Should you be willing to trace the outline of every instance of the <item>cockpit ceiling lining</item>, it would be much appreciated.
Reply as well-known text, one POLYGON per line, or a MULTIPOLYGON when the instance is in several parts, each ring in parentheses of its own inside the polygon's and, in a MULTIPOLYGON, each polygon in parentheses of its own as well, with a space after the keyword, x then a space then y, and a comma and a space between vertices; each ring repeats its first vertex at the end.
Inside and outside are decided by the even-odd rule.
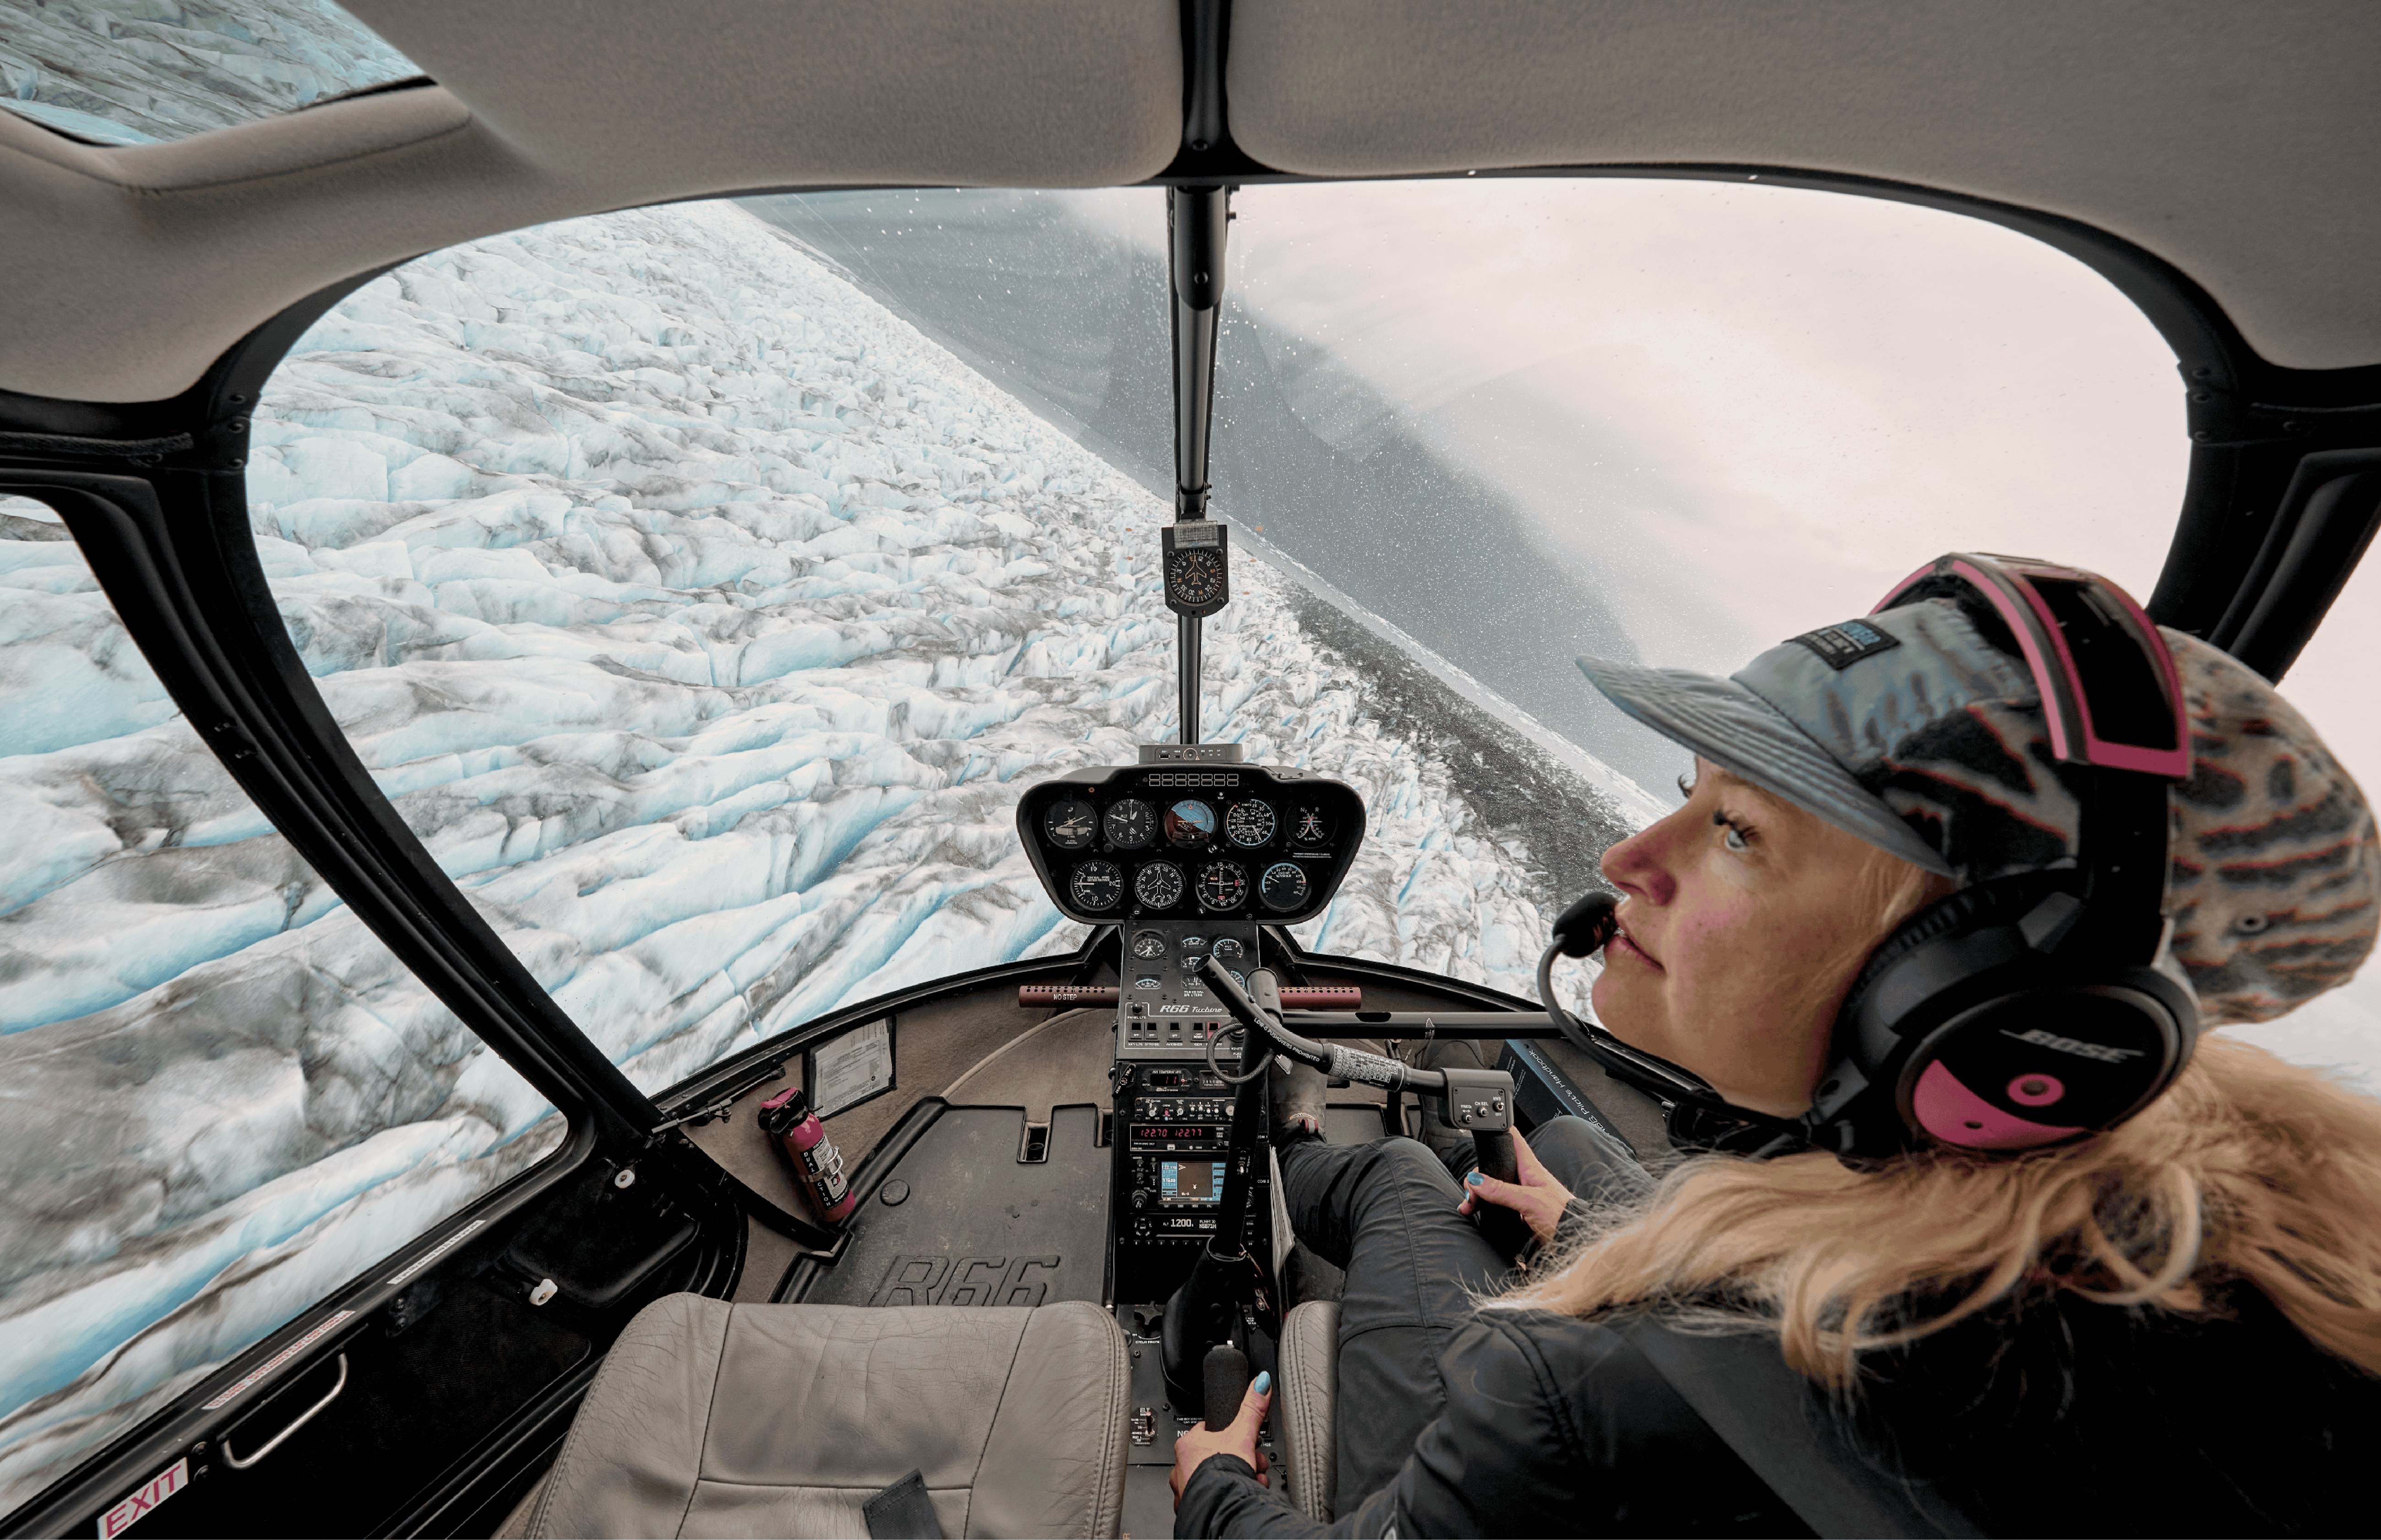
POLYGON ((2295 368, 2338 368, 2381 361, 2381 288, 2371 274, 2381 226, 2381 135, 2375 131, 2374 82, 2381 77, 2381 11, 2363 0, 2242 6, 2225 0, 1839 0, 1786 5, 1727 0, 1507 0, 1491 10, 1429 0, 1235 0, 1226 85, 1235 141, 1251 157, 1286 171, 1337 177, 1567 165, 1756 165, 1861 176, 2019 205, 2085 222, 2162 256, 2206 287, 2265 359, 2295 368))
MULTIPOLYGON (((0 268, 11 275, 0 340, 0 387, 45 396, 126 402, 175 395, 240 335, 300 298, 353 274, 506 228, 640 203, 785 186, 1099 186, 1146 180, 1178 151, 1183 67, 1175 0, 880 0, 866 6, 735 0, 697 6, 617 0, 518 7, 462 0, 352 0, 349 8, 441 82, 150 146, 91 149, 0 114, 0 268)), ((2381 13, 2361 0, 2241 6, 2230 0, 2008 0, 1994 6, 1893 0, 1531 0, 1452 7, 1435 0, 1234 0, 1227 81, 1232 132, 1243 152, 1283 171, 1339 177, 1552 165, 1747 165, 1878 178, 2046 210, 2135 241, 2203 284, 2266 359, 2297 368, 2381 362, 2381 289, 2367 275, 2381 238, 2381 137, 2370 132, 2371 81, 2381 77, 2381 13)))

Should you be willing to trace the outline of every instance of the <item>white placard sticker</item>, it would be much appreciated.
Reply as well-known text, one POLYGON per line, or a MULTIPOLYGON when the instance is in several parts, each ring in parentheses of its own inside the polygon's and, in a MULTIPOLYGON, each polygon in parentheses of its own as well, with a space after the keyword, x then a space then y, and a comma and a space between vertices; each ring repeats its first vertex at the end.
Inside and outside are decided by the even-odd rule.
POLYGON ((882 1019, 847 1033, 812 1050, 810 1102, 816 1115, 824 1119, 894 1086, 894 1060, 890 1019, 882 1019))
POLYGON ((189 1480, 189 1461, 186 1456, 102 1514, 98 1520, 97 1532, 102 1540, 111 1540, 161 1503, 182 1489, 189 1480))

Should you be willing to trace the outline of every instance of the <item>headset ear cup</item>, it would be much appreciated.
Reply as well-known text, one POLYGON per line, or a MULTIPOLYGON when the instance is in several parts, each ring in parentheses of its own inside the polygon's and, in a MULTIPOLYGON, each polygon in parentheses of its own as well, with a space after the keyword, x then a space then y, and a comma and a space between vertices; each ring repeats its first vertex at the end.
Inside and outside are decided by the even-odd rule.
POLYGON ((1946 935, 1995 924, 2015 923, 2049 893, 2063 886, 2068 874, 2032 874, 1994 880, 1955 892, 1911 918, 1874 950, 1854 979, 1838 1012, 1838 1052, 1845 1046, 1844 1036, 1866 994, 1905 957, 1946 935))

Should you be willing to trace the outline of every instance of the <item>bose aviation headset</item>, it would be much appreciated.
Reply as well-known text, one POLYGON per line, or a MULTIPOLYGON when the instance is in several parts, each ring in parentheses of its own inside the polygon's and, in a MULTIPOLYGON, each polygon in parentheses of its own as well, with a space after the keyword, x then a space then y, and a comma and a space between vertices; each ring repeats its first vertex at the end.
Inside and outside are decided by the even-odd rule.
MULTIPOLYGON (((1741 1131, 1721 1147, 1813 1145, 1851 1159, 1884 1157, 1928 1143, 1977 1152, 2012 1152, 2055 1145, 2115 1127, 2157 1098, 2188 1064, 2201 1026, 2188 984, 2155 966, 2167 936, 2161 909, 2167 872, 2167 786, 2190 775, 2189 727, 2176 667, 2155 626, 2121 590, 2093 574, 2020 558, 1952 554, 1897 584, 1876 611, 1939 597, 1957 601, 1988 639, 2024 660, 2041 692, 2053 759, 2072 767, 2082 807, 2076 864, 1987 880, 1954 894, 1909 920, 1873 954, 1848 992, 1836 1023, 1832 1062, 1801 1119, 1778 1119, 1731 1106, 1690 1073, 1552 1012, 1576 1043, 1628 1081, 1686 1109, 1741 1131)), ((1584 956, 1609 938, 1618 900, 1598 892, 1570 906, 1541 966, 1541 997, 1547 1000, 1554 955, 1584 956)))

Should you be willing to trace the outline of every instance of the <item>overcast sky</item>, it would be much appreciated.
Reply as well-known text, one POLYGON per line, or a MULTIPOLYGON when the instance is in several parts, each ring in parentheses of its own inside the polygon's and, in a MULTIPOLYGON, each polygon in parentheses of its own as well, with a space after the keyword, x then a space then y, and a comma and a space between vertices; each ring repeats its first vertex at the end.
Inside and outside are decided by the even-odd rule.
MULTIPOLYGON (((1968 548, 2034 555, 2098 569, 2147 600, 2177 518, 2188 463, 2181 396, 2172 353, 2131 302, 2082 264, 2028 238, 1958 215, 1860 198, 1752 185, 1612 179, 1470 180, 1247 189, 1236 198, 1228 278, 1234 298, 1293 331, 1392 401, 1422 436, 1515 495, 1548 559, 1617 602, 1646 661, 1727 673, 1785 636, 1866 611, 1894 581, 1943 550, 1968 548)), ((2381 650, 2381 582, 2369 561, 2283 687, 2363 784, 2381 790, 2381 720, 2369 667, 2381 650)), ((2259 1037, 2299 1056, 2356 1062, 2381 1090, 2381 967, 2259 1037)), ((1086 196, 1081 215, 1156 247, 1164 230, 1153 192, 1086 196)))

